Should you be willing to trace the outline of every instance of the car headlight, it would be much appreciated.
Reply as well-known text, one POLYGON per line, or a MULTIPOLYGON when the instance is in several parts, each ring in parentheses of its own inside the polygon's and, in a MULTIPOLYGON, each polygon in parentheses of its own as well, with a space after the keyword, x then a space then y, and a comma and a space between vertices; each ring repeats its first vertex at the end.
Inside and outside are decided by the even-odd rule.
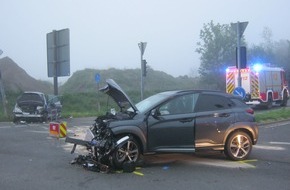
POLYGON ((13 113, 22 113, 22 111, 20 107, 16 104, 13 110, 13 113))
POLYGON ((37 113, 42 113, 44 111, 44 107, 42 106, 38 106, 36 107, 37 113))

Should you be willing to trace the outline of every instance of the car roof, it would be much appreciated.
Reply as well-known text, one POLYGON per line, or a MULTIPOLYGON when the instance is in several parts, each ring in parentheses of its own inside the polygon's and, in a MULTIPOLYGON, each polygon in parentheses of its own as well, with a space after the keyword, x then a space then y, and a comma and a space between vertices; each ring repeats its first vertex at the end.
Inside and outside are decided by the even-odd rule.
POLYGON ((215 94, 224 96, 230 98, 239 98, 239 96, 234 96, 236 95, 226 93, 221 91, 215 90, 211 90, 195 89, 190 89, 188 90, 177 90, 161 92, 160 94, 171 95, 183 94, 190 93, 196 93, 211 94, 215 94))

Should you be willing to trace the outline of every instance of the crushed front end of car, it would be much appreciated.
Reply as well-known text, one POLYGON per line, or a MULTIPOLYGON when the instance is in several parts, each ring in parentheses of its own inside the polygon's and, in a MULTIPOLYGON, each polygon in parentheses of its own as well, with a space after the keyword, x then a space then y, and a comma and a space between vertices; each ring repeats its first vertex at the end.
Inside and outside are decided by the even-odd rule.
POLYGON ((127 121, 132 120, 138 110, 126 94, 117 83, 111 79, 106 80, 107 85, 100 89, 101 92, 105 93, 114 100, 115 103, 120 109, 110 108, 111 112, 107 112, 104 116, 98 116, 93 125, 87 133, 85 140, 76 139, 76 138, 67 137, 66 142, 73 143, 74 145, 72 152, 73 153, 77 145, 85 146, 89 152, 87 155, 81 155, 72 162, 80 164, 89 169, 102 172, 109 172, 118 169, 123 169, 124 172, 131 172, 134 170, 135 162, 140 158, 140 149, 137 145, 130 133, 114 134, 112 130, 118 128, 120 124, 119 121, 127 121))
POLYGON ((98 172, 109 173, 115 171, 115 166, 113 160, 113 154, 116 149, 117 148, 125 143, 130 139, 130 136, 126 136, 120 139, 115 138, 112 131, 108 126, 110 120, 114 119, 115 116, 111 114, 107 114, 106 116, 101 116, 96 119, 94 124, 90 129, 86 131, 85 139, 79 139, 71 137, 67 137, 65 141, 74 144, 71 153, 73 154, 75 150, 77 145, 85 146, 88 153, 85 155, 80 155, 74 159, 71 163, 76 164, 82 165, 86 169, 98 172))

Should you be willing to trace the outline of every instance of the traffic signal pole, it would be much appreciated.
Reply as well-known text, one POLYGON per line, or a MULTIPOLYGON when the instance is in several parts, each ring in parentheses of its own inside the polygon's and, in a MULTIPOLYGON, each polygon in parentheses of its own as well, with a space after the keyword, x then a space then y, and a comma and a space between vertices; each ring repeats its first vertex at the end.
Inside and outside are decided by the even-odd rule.
POLYGON ((141 54, 141 73, 140 71, 141 75, 141 79, 140 77, 141 81, 140 79, 141 83, 140 81, 141 89, 141 100, 143 100, 144 88, 144 75, 143 71, 144 73, 143 64, 143 56, 147 43, 145 42, 142 42, 138 43, 138 44, 141 54))
POLYGON ((144 92, 144 82, 143 71, 142 67, 143 69, 143 55, 141 55, 141 85, 140 83, 141 87, 141 100, 143 100, 144 94, 143 96, 144 92))
POLYGON ((240 51, 240 26, 239 28, 240 23, 238 21, 237 24, 237 32, 236 30, 237 34, 237 57, 238 73, 238 87, 239 87, 243 86, 241 84, 241 72, 240 68, 241 70, 241 66, 240 51))

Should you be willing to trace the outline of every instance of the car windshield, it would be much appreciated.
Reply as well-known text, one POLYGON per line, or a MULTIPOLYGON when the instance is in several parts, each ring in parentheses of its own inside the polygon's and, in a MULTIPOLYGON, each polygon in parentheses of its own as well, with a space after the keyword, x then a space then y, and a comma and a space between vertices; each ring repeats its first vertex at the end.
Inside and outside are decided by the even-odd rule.
POLYGON ((43 102, 42 98, 38 94, 32 93, 25 93, 21 95, 18 100, 19 102, 26 101, 36 101, 43 102))
POLYGON ((136 104, 137 109, 142 113, 147 111, 153 107, 157 104, 162 101, 168 97, 168 94, 166 93, 161 93, 154 95, 147 98, 143 100, 136 104))

